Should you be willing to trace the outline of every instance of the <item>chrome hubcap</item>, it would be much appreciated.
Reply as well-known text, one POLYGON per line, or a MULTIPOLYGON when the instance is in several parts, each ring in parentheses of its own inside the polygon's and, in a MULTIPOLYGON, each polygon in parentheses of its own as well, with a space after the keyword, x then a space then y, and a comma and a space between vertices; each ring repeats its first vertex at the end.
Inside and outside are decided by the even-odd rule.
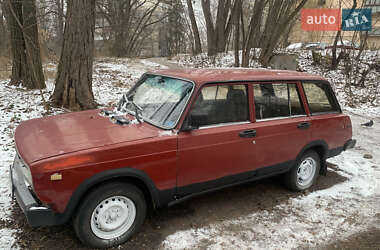
POLYGON ((92 213, 91 220, 91 228, 93 233, 98 237, 102 239, 112 239, 118 237, 122 235, 129 230, 133 223, 136 217, 136 209, 135 205, 132 200, 126 197, 122 196, 114 196, 106 199, 99 203, 92 213))
POLYGON ((308 157, 304 159, 299 166, 297 172, 297 184, 302 187, 307 186, 311 184, 315 175, 316 169, 316 162, 312 157, 308 157))

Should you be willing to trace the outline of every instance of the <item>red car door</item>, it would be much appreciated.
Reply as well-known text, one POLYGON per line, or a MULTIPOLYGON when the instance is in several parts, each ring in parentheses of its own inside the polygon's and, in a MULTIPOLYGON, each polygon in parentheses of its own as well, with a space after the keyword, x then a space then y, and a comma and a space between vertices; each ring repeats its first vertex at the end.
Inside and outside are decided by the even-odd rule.
POLYGON ((218 85, 207 86, 203 88, 189 112, 193 120, 197 118, 198 129, 194 129, 189 132, 180 132, 178 139, 178 164, 177 183, 179 195, 184 195, 209 189, 223 185, 227 185, 237 181, 243 177, 237 174, 249 171, 245 162, 247 159, 249 150, 241 150, 249 145, 252 149, 254 147, 249 138, 254 136, 254 131, 251 131, 252 123, 250 122, 248 94, 248 89, 246 85, 242 84, 220 84, 218 85))
POLYGON ((255 114, 256 121, 252 128, 256 130, 255 145, 255 158, 253 164, 259 169, 257 175, 262 176, 274 174, 286 171, 291 167, 294 161, 303 148, 310 142, 311 136, 311 120, 306 114, 300 93, 296 83, 289 82, 280 82, 270 83, 253 83, 255 114))

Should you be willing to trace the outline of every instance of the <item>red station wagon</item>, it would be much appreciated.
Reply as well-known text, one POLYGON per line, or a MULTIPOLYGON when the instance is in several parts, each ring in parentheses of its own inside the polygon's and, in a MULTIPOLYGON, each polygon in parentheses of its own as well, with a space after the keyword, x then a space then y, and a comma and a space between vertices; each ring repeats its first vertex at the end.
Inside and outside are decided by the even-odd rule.
POLYGON ((100 248, 115 246, 126 241, 141 228, 148 208, 156 208, 177 203, 197 195, 234 185, 281 174, 287 187, 295 191, 308 189, 316 180, 319 174, 327 174, 326 159, 338 155, 344 150, 354 147, 356 141, 352 139, 352 130, 350 118, 342 112, 328 81, 318 76, 299 72, 246 69, 188 69, 184 70, 160 70, 144 74, 132 89, 124 95, 114 109, 93 110, 40 118, 23 122, 16 128, 15 137, 17 154, 10 170, 13 192, 30 225, 35 227, 63 224, 73 218, 73 225, 79 239, 88 246, 100 248))

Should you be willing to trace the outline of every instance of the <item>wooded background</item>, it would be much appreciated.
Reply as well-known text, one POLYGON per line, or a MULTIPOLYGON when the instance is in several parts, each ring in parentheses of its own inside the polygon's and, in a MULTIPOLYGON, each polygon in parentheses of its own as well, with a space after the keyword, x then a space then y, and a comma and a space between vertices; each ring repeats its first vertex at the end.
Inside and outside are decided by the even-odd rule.
MULTIPOLYGON (((275 50, 289 44, 289 34, 302 8, 314 0, 165 0, 0 0, 0 56, 12 58, 12 71, 10 84, 20 84, 29 89, 45 89, 45 81, 42 69, 42 60, 58 62, 54 93, 47 104, 77 110, 95 108, 96 104, 92 91, 92 69, 94 56, 131 57, 145 57, 162 56, 169 57, 183 53, 197 54, 205 52, 211 57, 226 51, 234 51, 236 67, 248 67, 252 59, 258 60, 264 67, 268 66, 275 50), (261 53, 252 55, 252 49, 259 48, 261 53)), ((335 52, 331 61, 332 68, 336 68, 341 58, 335 52)), ((340 38, 340 32, 336 33, 335 46, 340 38)), ((358 7, 355 0, 353 8, 358 7)))

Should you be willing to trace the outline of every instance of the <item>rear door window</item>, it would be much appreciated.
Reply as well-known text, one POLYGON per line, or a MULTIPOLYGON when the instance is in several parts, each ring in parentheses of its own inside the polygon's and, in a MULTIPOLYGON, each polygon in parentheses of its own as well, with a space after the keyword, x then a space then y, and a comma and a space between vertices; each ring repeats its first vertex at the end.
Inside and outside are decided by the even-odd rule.
POLYGON ((289 117, 301 115, 305 115, 305 113, 301 100, 297 87, 296 83, 262 83, 260 84, 254 84, 254 96, 255 108, 256 120, 276 118, 289 117))
POLYGON ((303 82, 303 86, 304 90, 308 103, 311 114, 326 113, 336 112, 340 112, 340 109, 333 92, 331 88, 327 83, 323 82, 303 82))

